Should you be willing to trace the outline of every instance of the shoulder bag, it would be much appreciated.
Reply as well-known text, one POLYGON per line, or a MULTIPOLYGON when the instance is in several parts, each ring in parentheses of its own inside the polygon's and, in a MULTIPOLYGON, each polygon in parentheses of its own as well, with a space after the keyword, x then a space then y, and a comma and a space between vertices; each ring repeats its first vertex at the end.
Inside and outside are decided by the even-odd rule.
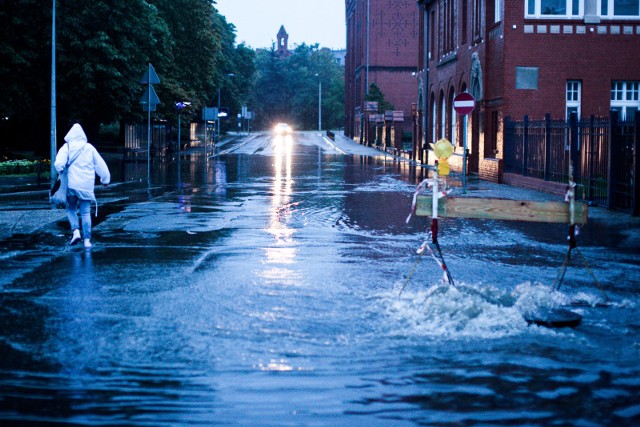
MULTIPOLYGON (((70 166, 78 157, 84 149, 86 145, 74 156, 74 158, 69 161, 69 156, 67 163, 64 168, 62 172, 59 174, 57 179, 50 191, 50 203, 51 203, 57 206, 65 207, 67 199, 68 179, 68 170, 70 166)), ((70 147, 67 145, 68 151, 70 147)))

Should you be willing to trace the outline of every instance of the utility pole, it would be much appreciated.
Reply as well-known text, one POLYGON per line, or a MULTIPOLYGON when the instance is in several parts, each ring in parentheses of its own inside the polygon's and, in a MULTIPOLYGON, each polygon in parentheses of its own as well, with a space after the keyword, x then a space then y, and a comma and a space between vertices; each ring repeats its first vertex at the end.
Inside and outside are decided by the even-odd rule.
POLYGON ((318 101, 318 130, 321 131, 322 129, 322 112, 321 108, 322 98, 322 86, 320 76, 319 78, 318 101))
POLYGON ((51 76, 51 101, 50 136, 50 174, 51 186, 53 186, 56 181, 56 171, 54 163, 57 152, 56 107, 56 34, 55 30, 56 24, 56 0, 52 0, 52 41, 51 76))

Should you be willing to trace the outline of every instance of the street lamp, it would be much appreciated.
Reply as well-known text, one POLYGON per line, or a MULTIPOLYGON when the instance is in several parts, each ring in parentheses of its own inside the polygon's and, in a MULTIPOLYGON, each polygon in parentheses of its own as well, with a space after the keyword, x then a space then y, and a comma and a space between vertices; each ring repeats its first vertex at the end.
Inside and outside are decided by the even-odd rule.
MULTIPOLYGON (((220 129, 221 125, 220 118, 221 98, 221 90, 222 84, 220 84, 218 88, 218 104, 217 108, 218 110, 217 115, 218 113, 217 120, 217 140, 219 143, 220 137, 220 129)), ((231 73, 229 73, 224 75, 224 76, 229 77, 235 77, 235 74, 231 73)), ((206 142, 205 140, 205 144, 206 146, 206 142)))
POLYGON ((316 78, 317 76, 319 80, 318 93, 318 130, 321 131, 322 129, 322 114, 321 110, 322 94, 322 87, 321 80, 319 74, 315 74, 316 78))
POLYGON ((50 178, 52 186, 56 181, 56 171, 54 163, 57 149, 56 102, 56 34, 55 30, 56 24, 56 0, 52 0, 52 45, 51 52, 52 56, 51 63, 51 106, 50 129, 50 156, 51 160, 50 165, 50 178))
POLYGON ((180 158, 181 140, 181 114, 184 109, 189 107, 191 104, 191 102, 176 102, 176 106, 178 117, 178 134, 177 138, 178 142, 177 144, 178 158, 178 162, 180 158))

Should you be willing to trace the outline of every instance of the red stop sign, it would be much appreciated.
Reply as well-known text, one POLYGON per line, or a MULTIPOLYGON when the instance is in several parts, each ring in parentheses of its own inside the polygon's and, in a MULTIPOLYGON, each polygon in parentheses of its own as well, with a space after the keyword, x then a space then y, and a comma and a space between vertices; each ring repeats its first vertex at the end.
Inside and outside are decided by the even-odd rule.
POLYGON ((453 103, 453 106, 456 112, 460 115, 466 115, 470 113, 474 110, 475 106, 475 101, 474 97, 470 94, 466 92, 462 92, 455 96, 453 103))

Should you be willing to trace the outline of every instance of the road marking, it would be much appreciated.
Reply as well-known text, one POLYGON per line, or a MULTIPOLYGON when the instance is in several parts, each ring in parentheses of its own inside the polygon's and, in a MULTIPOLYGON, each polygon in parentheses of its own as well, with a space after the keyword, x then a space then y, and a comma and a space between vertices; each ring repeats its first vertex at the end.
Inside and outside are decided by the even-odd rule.
POLYGON ((327 144, 328 144, 334 149, 338 151, 342 154, 344 154, 346 155, 347 153, 336 147, 328 138, 324 137, 323 138, 327 144))

